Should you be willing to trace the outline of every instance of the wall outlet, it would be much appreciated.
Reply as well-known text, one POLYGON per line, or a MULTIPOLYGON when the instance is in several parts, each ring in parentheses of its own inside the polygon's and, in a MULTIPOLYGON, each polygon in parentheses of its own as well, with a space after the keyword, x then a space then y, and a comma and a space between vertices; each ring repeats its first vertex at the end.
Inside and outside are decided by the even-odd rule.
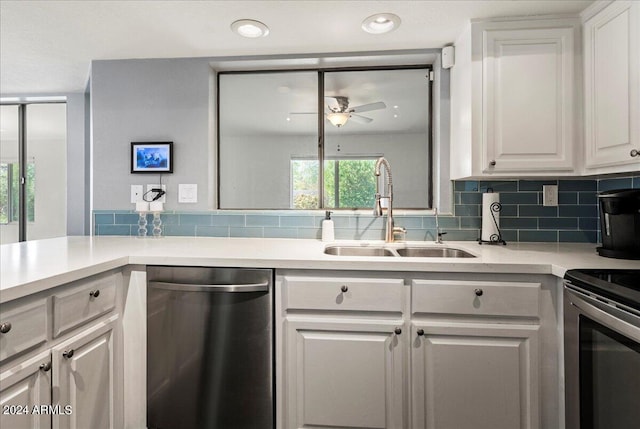
POLYGON ((543 206, 558 206, 558 185, 543 185, 543 206))
POLYGON ((143 201, 142 197, 143 193, 143 185, 131 185, 131 191, 130 202, 133 203, 143 201))
MULTIPOLYGON (((157 194, 153 192, 149 192, 153 189, 161 189, 165 191, 166 192, 166 185, 152 184, 147 184, 147 188, 146 189, 149 193, 145 196, 147 201, 151 201, 154 197, 157 194)), ((158 202, 166 203, 166 193, 160 198, 161 199, 155 200, 158 202)))

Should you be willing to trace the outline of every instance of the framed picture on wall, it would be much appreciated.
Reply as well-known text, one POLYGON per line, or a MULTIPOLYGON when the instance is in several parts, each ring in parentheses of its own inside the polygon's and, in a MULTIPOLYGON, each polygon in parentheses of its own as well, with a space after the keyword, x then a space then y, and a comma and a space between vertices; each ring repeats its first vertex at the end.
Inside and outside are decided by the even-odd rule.
POLYGON ((173 173, 173 142, 131 142, 131 173, 151 173, 155 174, 164 173, 173 173))

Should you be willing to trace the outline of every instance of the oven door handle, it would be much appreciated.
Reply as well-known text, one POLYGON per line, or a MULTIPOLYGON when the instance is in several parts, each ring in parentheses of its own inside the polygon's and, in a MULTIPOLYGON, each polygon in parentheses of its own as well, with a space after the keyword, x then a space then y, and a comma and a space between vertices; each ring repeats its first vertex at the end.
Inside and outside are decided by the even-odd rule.
POLYGON ((640 318, 630 313, 624 311, 616 307, 609 305, 581 292, 565 287, 565 290, 569 299, 570 304, 578 309, 581 313, 619 333, 640 343, 640 318))

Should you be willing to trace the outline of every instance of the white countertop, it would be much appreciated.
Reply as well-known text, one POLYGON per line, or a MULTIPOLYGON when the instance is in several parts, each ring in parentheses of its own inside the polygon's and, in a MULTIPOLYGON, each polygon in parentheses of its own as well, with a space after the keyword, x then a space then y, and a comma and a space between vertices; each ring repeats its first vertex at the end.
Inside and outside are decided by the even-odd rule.
MULTIPOLYGON (((640 261, 611 259, 598 256, 594 244, 558 243, 510 243, 506 246, 479 245, 474 242, 447 242, 443 245, 466 250, 478 257, 472 258, 349 257, 327 255, 322 252, 326 246, 334 243, 325 243, 318 240, 293 239, 165 237, 160 239, 127 237, 83 236, 31 241, 0 246, 0 303, 18 298, 91 275, 130 264, 157 265, 229 266, 238 267, 385 271, 519 273, 553 274, 561 278, 568 268, 640 268, 640 261)), ((372 241, 344 241, 339 244, 362 245, 384 244, 372 241)), ((414 242, 406 244, 426 246, 440 246, 430 242, 414 242)))

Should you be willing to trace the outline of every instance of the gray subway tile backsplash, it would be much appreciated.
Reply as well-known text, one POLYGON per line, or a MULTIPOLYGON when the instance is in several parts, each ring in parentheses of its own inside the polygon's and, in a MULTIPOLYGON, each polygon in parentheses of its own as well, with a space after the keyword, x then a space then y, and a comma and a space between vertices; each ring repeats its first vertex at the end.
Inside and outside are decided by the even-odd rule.
MULTIPOLYGON (((599 227, 597 193, 606 190, 631 187, 640 188, 640 175, 602 179, 566 180, 532 180, 454 181, 454 215, 440 215, 439 222, 441 229, 446 232, 445 240, 475 240, 479 237, 481 228, 482 192, 490 188, 499 193, 501 202, 500 223, 503 230, 503 238, 508 242, 522 241, 545 242, 585 242, 596 243, 599 239, 599 227), (543 185, 559 185, 559 206, 554 208, 541 205, 543 185)), ((317 212, 273 214, 269 212, 263 214, 250 211, 166 212, 162 214, 164 235, 171 236, 227 237, 267 237, 320 239, 321 225, 324 216, 317 212)), ((367 213, 349 214, 337 211, 333 215, 336 239, 353 239, 380 240, 384 238, 385 218, 374 217, 367 213)), ((138 214, 132 211, 120 210, 94 210, 94 234, 99 235, 137 235, 138 214)), ((435 219, 433 215, 395 214, 396 225, 407 228, 406 240, 435 241, 435 219)), ((148 235, 151 235, 151 218, 148 214, 148 235)))

